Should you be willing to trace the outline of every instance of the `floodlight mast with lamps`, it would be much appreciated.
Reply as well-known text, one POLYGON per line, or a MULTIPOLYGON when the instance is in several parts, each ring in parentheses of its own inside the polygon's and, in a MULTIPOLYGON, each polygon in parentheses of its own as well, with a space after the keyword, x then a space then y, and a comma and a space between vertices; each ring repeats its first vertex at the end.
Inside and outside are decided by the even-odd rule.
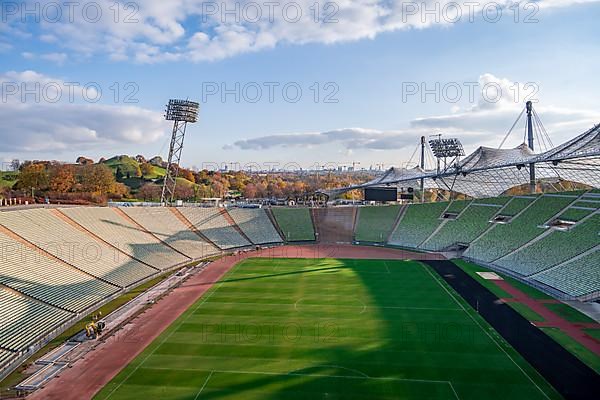
POLYGON ((168 104, 165 115, 166 120, 174 122, 169 152, 167 167, 162 190, 161 201, 162 205, 171 205, 175 195, 176 179, 178 175, 185 134, 188 122, 193 123, 197 122, 198 117, 199 103, 187 100, 181 100, 171 99, 168 104))
POLYGON ((464 156, 465 154, 463 147, 459 139, 455 138, 442 138, 440 133, 436 139, 430 139, 429 141, 430 147, 434 155, 438 160, 438 174, 440 171, 439 162, 440 158, 444 160, 444 170, 448 169, 447 168, 447 159, 450 158, 454 160, 458 161, 459 157, 464 156))

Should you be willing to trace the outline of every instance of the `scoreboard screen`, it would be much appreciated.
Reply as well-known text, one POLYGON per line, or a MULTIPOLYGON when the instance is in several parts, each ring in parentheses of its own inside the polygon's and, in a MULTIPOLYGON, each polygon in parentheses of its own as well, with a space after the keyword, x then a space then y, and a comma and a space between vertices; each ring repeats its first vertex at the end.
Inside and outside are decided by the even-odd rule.
POLYGON ((397 187, 391 188, 365 188, 364 192, 366 201, 397 201, 398 194, 397 193, 397 187))

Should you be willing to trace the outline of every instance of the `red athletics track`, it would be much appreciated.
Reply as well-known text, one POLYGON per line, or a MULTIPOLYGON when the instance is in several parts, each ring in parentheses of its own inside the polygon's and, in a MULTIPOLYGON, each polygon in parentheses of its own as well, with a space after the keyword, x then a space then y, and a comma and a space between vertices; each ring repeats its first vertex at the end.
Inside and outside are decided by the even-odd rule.
POLYGON ((48 382, 43 388, 33 393, 28 399, 72 400, 90 399, 138 355, 216 282, 239 261, 251 257, 325 258, 386 259, 443 259, 441 255, 421 253, 385 248, 344 245, 308 245, 304 246, 284 246, 224 257, 210 264, 206 269, 191 277, 129 323, 127 336, 119 335, 118 331, 112 336, 106 338, 92 351, 65 370, 57 377, 48 382))
POLYGON ((591 351, 600 356, 600 341, 589 335, 582 329, 587 328, 600 328, 600 324, 596 323, 581 323, 571 322, 566 320, 544 306, 545 301, 533 299, 504 280, 494 280, 493 282, 502 289, 514 297, 502 300, 506 302, 518 302, 523 304, 544 318, 545 322, 531 322, 538 327, 556 327, 591 351))

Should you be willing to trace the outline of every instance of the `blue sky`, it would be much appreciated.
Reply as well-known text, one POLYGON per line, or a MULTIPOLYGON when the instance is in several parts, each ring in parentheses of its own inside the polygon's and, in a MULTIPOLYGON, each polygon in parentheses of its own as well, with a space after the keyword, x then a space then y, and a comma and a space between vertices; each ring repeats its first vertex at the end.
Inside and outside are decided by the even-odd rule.
MULTIPOLYGON (((518 114, 527 94, 535 90, 536 107, 556 145, 600 122, 598 65, 600 61, 600 44, 597 33, 598 2, 548 1, 521 3, 518 23, 508 3, 502 3, 503 16, 495 24, 484 19, 479 8, 473 21, 449 22, 441 12, 423 19, 418 10, 415 16, 395 1, 338 1, 337 24, 315 23, 310 17, 297 23, 288 22, 276 12, 274 21, 249 22, 241 12, 239 21, 224 21, 220 16, 203 14, 202 2, 191 0, 143 1, 135 11, 138 22, 128 24, 111 22, 110 2, 101 2, 104 19, 92 24, 75 12, 75 20, 52 23, 40 8, 40 23, 21 17, 22 10, 3 4, 0 29, 0 79, 2 87, 0 159, 55 159, 73 161, 79 154, 96 158, 118 154, 166 155, 170 125, 161 121, 162 110, 168 98, 190 98, 201 102, 200 122, 190 127, 184 152, 184 165, 200 167, 233 162, 241 163, 295 162, 305 167, 327 163, 348 164, 358 160, 364 168, 379 163, 401 165, 408 161, 420 136, 441 133, 462 138, 468 151, 480 145, 497 146, 518 114), (76 89, 73 101, 66 98, 65 82, 96 83, 103 93, 98 102, 90 102, 76 89), (223 86, 233 90, 239 82, 239 103, 231 93, 222 101, 219 94, 208 96, 205 89, 223 86), (437 88, 441 98, 405 94, 409 87, 437 88), (286 84, 293 95, 298 87, 303 91, 297 102, 286 101, 281 90, 286 84), (479 92, 483 87, 503 90, 495 103, 479 92), (47 101, 54 87, 60 87, 63 95, 58 102, 47 101), (23 98, 23 86, 41 93, 39 102, 32 93, 23 98), (256 85, 262 88, 262 95, 256 103, 251 102, 256 85), (442 87, 463 89, 460 97, 450 90, 444 98, 442 87), (537 23, 525 23, 523 19, 534 10, 537 23), (266 85, 276 85, 271 103, 266 85), (124 101, 135 87, 134 104, 124 101), (468 99, 469 86, 474 84, 474 99, 468 99), (338 102, 325 102, 327 93, 338 102), (120 98, 113 98, 117 86, 120 98), (313 98, 319 87, 318 102, 313 98)), ((313 1, 294 2, 308 15, 313 1)), ((518 145, 521 139, 518 133, 508 145, 518 145)), ((437 2, 427 2, 431 10, 437 2)), ((449 2, 438 2, 440 9, 449 2)))

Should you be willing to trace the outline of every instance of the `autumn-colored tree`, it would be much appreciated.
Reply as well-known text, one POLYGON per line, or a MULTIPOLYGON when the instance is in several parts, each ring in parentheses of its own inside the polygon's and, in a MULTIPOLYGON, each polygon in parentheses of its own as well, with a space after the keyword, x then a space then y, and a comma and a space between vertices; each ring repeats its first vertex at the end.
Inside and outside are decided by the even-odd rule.
POLYGON ((211 187, 213 194, 216 197, 222 197, 225 195, 225 191, 224 186, 221 181, 213 181, 211 187))
POLYGON ((84 157, 85 156, 81 156, 77 158, 76 163, 82 165, 89 165, 93 164, 94 161, 92 159, 84 157))
POLYGON ((149 183, 142 186, 139 190, 137 196, 140 199, 147 201, 160 200, 162 190, 160 186, 153 183, 149 183))
POLYGON ((17 188, 21 189, 25 189, 34 188, 38 190, 43 190, 47 189, 49 180, 48 171, 47 173, 46 165, 41 163, 29 163, 21 166, 21 171, 19 175, 19 179, 17 183, 17 188))
POLYGON ((193 183, 195 183, 196 182, 194 174, 191 170, 186 169, 182 169, 181 171, 180 169, 180 176, 185 179, 193 183))
POLYGON ((256 185, 250 183, 245 186, 245 187, 242 193, 245 198, 249 199, 253 199, 257 197, 257 193, 258 193, 256 185))
POLYGON ((72 190, 76 182, 72 166, 68 165, 59 165, 61 164, 52 166, 50 173, 49 187, 51 191, 62 193, 66 193, 72 190))
POLYGON ((154 172, 154 166, 147 162, 144 162, 140 164, 140 168, 142 176, 148 176, 153 174, 154 172))
POLYGON ((120 198, 124 198, 129 196, 129 187, 122 183, 115 183, 111 188, 109 192, 108 193, 111 197, 120 198))
POLYGON ((191 185, 182 184, 178 184, 175 188, 175 198, 179 199, 180 200, 188 200, 193 198, 194 196, 194 191, 191 185))
POLYGON ((82 170, 81 181, 84 191, 102 194, 109 193, 113 188, 116 182, 113 174, 110 168, 104 164, 95 164, 91 165, 86 165, 82 170))

